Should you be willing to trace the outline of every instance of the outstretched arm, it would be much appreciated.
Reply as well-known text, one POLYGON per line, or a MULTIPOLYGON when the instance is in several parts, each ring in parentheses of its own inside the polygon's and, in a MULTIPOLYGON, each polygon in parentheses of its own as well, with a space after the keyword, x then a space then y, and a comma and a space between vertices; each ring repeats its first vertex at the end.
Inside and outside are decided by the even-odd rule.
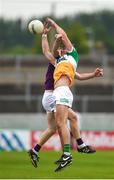
POLYGON ((55 64, 55 59, 50 50, 47 36, 48 30, 47 28, 44 28, 44 31, 42 35, 42 49, 43 53, 50 63, 55 64))
POLYGON ((81 74, 76 72, 76 79, 81 80, 87 80, 95 77, 99 77, 103 76, 103 69, 99 68, 96 68, 94 72, 88 73, 81 73, 81 74))
POLYGON ((54 27, 57 33, 62 35, 62 41, 64 45, 68 51, 71 51, 73 46, 66 33, 61 27, 50 18, 47 18, 47 22, 53 27, 54 27))

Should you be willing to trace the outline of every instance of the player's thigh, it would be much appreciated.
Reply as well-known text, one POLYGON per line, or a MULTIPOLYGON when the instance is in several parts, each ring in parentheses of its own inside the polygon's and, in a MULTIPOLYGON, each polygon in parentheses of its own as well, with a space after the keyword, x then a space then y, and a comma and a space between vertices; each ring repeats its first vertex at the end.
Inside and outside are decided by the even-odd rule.
POLYGON ((68 106, 63 105, 59 104, 57 104, 56 107, 56 122, 59 123, 57 122, 62 123, 66 123, 68 116, 68 108, 69 110, 68 106))

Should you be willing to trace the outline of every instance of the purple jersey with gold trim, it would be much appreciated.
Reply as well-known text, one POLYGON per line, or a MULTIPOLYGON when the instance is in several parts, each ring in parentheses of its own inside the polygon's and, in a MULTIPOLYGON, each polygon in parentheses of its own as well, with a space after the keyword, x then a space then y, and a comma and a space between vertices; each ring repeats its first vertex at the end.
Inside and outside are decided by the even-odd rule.
POLYGON ((48 65, 48 67, 45 78, 45 82, 44 86, 45 90, 53 90, 54 88, 54 82, 53 75, 55 68, 50 62, 48 65))

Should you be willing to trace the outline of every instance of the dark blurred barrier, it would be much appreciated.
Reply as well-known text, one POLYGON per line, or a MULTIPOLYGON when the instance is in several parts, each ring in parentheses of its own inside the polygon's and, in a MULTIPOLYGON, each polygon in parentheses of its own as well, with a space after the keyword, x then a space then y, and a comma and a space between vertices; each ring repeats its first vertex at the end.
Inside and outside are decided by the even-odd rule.
MULTIPOLYGON (((14 113, 21 112, 44 112, 43 107, 42 109, 41 101, 44 89, 43 85, 47 66, 47 60, 42 56, 33 56, 27 55, 29 56, 0 56, 0 113, 11 112, 16 112, 14 113)), ((73 109, 82 112, 114 112, 114 56, 109 56, 97 57, 97 56, 93 58, 89 56, 80 56, 78 72, 91 72, 97 67, 104 67, 104 77, 81 82, 77 81, 73 88, 74 100, 73 105, 73 109)))
MULTIPOLYGON (((7 112, 33 112, 44 112, 41 101, 43 93, 44 90, 42 85, 31 85, 30 90, 28 94, 26 94, 25 87, 25 86, 5 85, 4 85, 0 87, 0 112, 4 113, 7 112)), ((74 96, 73 109, 78 111, 81 112, 114 112, 114 105, 113 90, 113 86, 96 85, 77 85, 77 86, 73 91, 74 96)))
MULTIPOLYGON (((10 67, 19 65, 23 67, 25 66, 26 68, 27 66, 34 67, 45 66, 47 63, 47 61, 43 55, 22 55, 24 56, 20 55, 15 56, 13 55, 1 55, 0 58, 0 67, 4 67, 8 66, 10 67)), ((97 56, 97 53, 96 56, 92 57, 87 55, 80 55, 79 65, 86 66, 100 66, 104 64, 103 60, 104 62, 105 60, 105 64, 107 64, 109 66, 114 66, 114 57, 113 55, 107 56, 109 55, 105 56, 97 56)))
MULTIPOLYGON (((23 96, 15 97, 14 95, 12 98, 12 96, 9 98, 5 98, 7 97, 0 98, 0 113, 30 113, 45 112, 43 109, 41 102, 41 96, 32 96, 30 99, 29 97, 27 98, 23 96)), ((101 96, 95 96, 91 98, 90 96, 80 96, 77 98, 74 97, 73 108, 73 110, 80 112, 108 112, 106 113, 114 112, 114 98, 113 100, 111 96, 108 96, 104 98, 101 96)))

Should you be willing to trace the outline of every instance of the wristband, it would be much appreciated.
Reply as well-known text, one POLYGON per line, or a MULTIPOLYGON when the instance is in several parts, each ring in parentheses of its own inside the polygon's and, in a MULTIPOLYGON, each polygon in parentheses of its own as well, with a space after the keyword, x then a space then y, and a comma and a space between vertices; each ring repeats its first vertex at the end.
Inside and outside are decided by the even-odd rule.
POLYGON ((47 34, 42 34, 42 37, 47 37, 47 34))

